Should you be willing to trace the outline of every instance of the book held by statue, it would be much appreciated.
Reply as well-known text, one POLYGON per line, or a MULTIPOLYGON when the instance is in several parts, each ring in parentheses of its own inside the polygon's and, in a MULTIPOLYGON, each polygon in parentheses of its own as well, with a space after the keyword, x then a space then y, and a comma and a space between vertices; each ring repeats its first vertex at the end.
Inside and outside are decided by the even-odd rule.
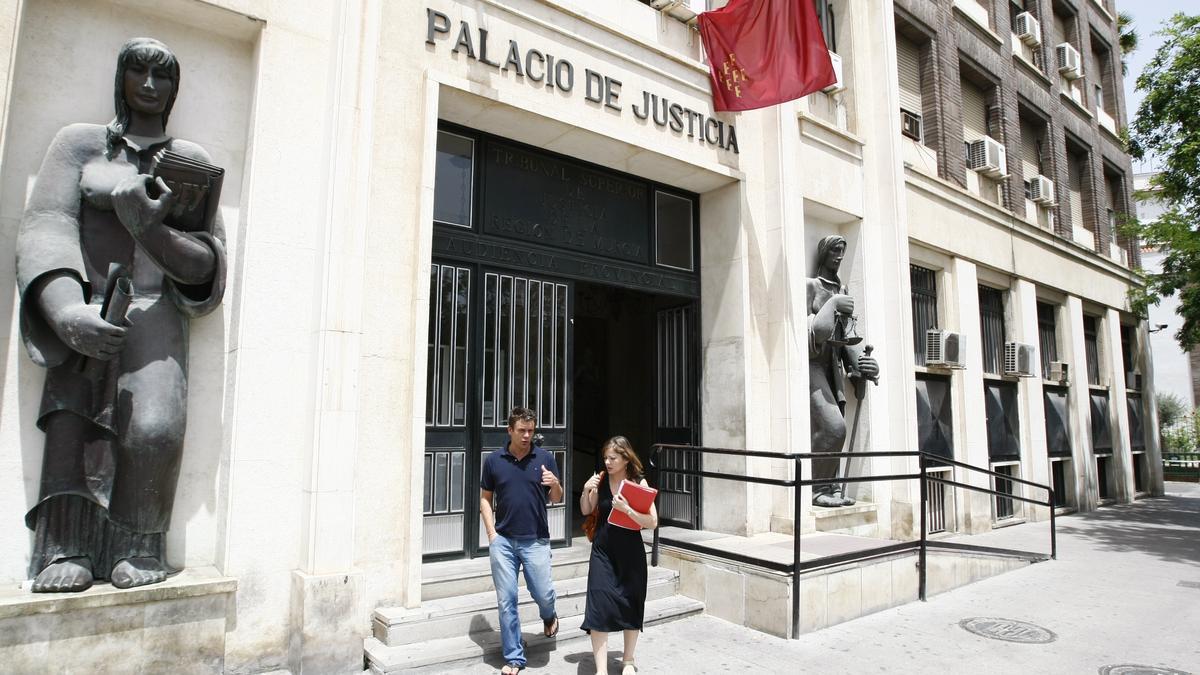
POLYGON ((224 172, 223 168, 164 149, 157 153, 152 160, 149 173, 155 177, 163 180, 176 197, 176 203, 169 224, 183 231, 212 231, 212 225, 218 208, 224 172))
MULTIPOLYGON (((655 489, 625 480, 621 481, 616 493, 622 495, 634 510, 642 514, 649 513, 658 491, 655 489)), ((610 513, 608 519, 609 524, 631 530, 642 530, 641 526, 630 517, 623 512, 613 509, 610 513)))

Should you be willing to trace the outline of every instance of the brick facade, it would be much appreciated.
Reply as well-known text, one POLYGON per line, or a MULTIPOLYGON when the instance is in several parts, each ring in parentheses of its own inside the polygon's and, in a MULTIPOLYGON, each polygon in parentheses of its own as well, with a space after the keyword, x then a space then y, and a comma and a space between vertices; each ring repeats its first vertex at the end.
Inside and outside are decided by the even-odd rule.
MULTIPOLYGON (((1079 48, 1084 73, 1082 107, 1060 92, 1055 39, 1060 39, 1054 24, 1053 0, 1025 0, 1024 8, 1039 19, 1043 38, 1039 48, 1040 68, 1013 53, 1009 0, 994 0, 989 4, 991 28, 986 30, 955 7, 955 0, 894 0, 898 25, 908 33, 920 36, 922 82, 925 89, 924 128, 928 146, 936 151, 940 177, 961 187, 966 187, 966 166, 963 142, 963 105, 959 75, 963 65, 994 85, 988 95, 989 134, 1006 145, 1009 177, 1003 182, 1002 206, 1020 217, 1024 217, 1024 177, 1020 159, 1021 138, 1020 107, 1026 107, 1034 116, 1047 120, 1044 170, 1056 183, 1055 233, 1071 241, 1073 226, 1084 227, 1093 234, 1093 250, 1107 256, 1111 237, 1108 227, 1105 163, 1121 177, 1117 203, 1131 212, 1132 162, 1117 138, 1101 127, 1096 116, 1095 83, 1102 83, 1119 129, 1128 122, 1122 88, 1116 19, 1092 0, 1060 0, 1057 4, 1066 20, 1066 39, 1079 48), (1082 191, 1083 223, 1072 223, 1068 199, 1068 141, 1087 152, 1082 191), (1108 69, 1097 63, 1097 53, 1107 50, 1108 69)), ((1140 266, 1140 252, 1135 243, 1118 236, 1118 244, 1127 252, 1131 266, 1140 266)))

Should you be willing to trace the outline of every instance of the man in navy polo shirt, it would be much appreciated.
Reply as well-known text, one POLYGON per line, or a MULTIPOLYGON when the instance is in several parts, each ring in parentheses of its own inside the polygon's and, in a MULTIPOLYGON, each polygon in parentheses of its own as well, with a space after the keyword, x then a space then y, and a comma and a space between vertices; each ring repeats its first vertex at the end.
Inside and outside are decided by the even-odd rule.
POLYGON ((510 412, 507 430, 509 438, 502 452, 492 453, 484 463, 481 480, 480 514, 488 536, 491 570, 497 596, 503 652, 506 663, 501 672, 506 674, 520 672, 526 664, 517 603, 517 575, 523 564, 527 587, 539 610, 546 637, 553 637, 559 632, 550 562, 551 557, 547 511, 547 497, 552 504, 563 499, 563 489, 558 476, 559 471, 552 453, 533 445, 532 441, 536 426, 536 412, 519 406, 510 412))

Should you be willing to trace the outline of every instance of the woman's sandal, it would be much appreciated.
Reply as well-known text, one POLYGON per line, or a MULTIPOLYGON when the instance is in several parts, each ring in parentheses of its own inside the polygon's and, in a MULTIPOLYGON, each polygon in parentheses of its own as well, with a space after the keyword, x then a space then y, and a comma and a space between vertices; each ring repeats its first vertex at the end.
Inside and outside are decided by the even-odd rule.
POLYGON ((559 633, 559 620, 557 615, 548 620, 544 620, 544 636, 548 638, 553 638, 559 633), (553 625, 553 630, 550 629, 553 625))
POLYGON ((622 660, 622 668, 621 675, 636 675, 637 669, 635 665, 634 660, 630 659, 631 660, 622 660))
POLYGON ((504 665, 501 670, 502 675, 516 675, 522 671, 525 667, 524 665, 514 662, 509 662, 504 665))

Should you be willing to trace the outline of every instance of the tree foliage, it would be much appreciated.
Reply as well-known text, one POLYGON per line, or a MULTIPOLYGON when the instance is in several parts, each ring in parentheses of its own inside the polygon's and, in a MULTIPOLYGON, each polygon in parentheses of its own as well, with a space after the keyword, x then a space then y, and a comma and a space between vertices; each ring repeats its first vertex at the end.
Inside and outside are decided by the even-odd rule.
POLYGON ((1180 293, 1180 305, 1177 311, 1184 322, 1174 336, 1185 352, 1200 341, 1200 229, 1200 126, 1196 121, 1200 113, 1200 17, 1178 13, 1165 22, 1161 34, 1165 40, 1136 81, 1137 89, 1145 94, 1129 130, 1130 153, 1138 160, 1155 159, 1161 170, 1150 182, 1153 196, 1163 201, 1166 210, 1157 220, 1148 223, 1128 222, 1123 228, 1126 235, 1137 237, 1145 245, 1161 249, 1164 255, 1161 272, 1148 274, 1146 288, 1134 288, 1129 294, 1134 310, 1144 317, 1149 305, 1176 292, 1180 293))
POLYGON ((1122 75, 1126 75, 1128 70, 1127 63, 1127 56, 1138 49, 1138 34, 1133 24, 1133 18, 1131 14, 1124 11, 1118 12, 1117 24, 1119 36, 1119 48, 1121 53, 1122 75))

